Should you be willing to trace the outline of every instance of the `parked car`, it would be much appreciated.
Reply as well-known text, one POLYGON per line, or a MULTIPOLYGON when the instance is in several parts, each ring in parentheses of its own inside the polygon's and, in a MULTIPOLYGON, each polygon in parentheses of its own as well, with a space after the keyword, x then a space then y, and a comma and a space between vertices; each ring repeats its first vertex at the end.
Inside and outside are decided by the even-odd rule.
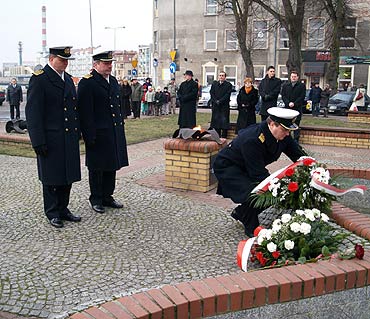
POLYGON ((5 100, 5 90, 0 90, 0 107, 2 105, 5 100))
POLYGON ((201 96, 198 101, 198 107, 203 108, 209 108, 211 107, 210 102, 210 92, 211 86, 204 86, 206 87, 202 87, 202 92, 201 96))
MULTIPOLYGON (((347 115, 347 113, 353 101, 356 92, 352 91, 353 92, 342 91, 344 92, 339 92, 329 98, 328 107, 328 112, 334 114, 343 115, 347 115)), ((365 95, 365 110, 368 110, 370 97, 366 94, 365 95)))

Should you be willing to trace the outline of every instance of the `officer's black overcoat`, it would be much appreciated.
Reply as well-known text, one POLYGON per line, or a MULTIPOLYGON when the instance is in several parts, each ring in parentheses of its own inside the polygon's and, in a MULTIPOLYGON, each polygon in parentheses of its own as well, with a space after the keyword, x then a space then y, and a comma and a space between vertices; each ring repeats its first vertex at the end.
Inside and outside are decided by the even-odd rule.
POLYGON ((221 85, 219 81, 214 81, 211 88, 210 92, 212 109, 211 126, 212 128, 221 129, 229 129, 230 121, 230 96, 232 92, 232 85, 229 81, 224 81, 221 85))
POLYGON ((47 157, 37 156, 39 179, 46 185, 66 185, 81 179, 80 166, 79 140, 80 132, 77 105, 77 99, 75 86, 69 74, 64 73, 64 80, 47 64, 43 70, 37 72, 31 77, 27 94, 26 114, 27 126, 33 148, 34 147, 46 144, 48 149, 47 157))
POLYGON ((180 103, 180 110, 179 114, 178 123, 180 128, 192 128, 196 126, 196 107, 198 92, 198 85, 196 81, 192 80, 182 82, 179 89, 177 93, 180 103))
POLYGON ((86 144, 86 164, 90 170, 113 171, 128 165, 128 159, 124 124, 121 112, 120 103, 121 99, 120 92, 120 87, 115 77, 109 75, 109 82, 94 69, 90 74, 81 79, 78 86, 78 99, 82 134, 86 144))
POLYGON ((264 121, 260 123, 250 126, 245 129, 240 131, 238 136, 225 148, 221 150, 217 156, 213 165, 213 169, 219 183, 217 193, 222 195, 227 198, 231 198, 236 203, 242 203, 246 201, 253 188, 270 175, 266 166, 279 159, 281 153, 285 153, 292 161, 295 161, 304 154, 298 144, 294 141, 290 135, 281 141, 277 141, 271 133, 266 122, 264 121))

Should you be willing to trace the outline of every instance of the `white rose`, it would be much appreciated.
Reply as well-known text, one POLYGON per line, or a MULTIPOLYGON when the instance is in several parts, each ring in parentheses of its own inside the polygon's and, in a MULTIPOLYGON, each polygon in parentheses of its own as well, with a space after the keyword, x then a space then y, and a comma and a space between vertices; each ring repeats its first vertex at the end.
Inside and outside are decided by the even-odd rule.
POLYGON ((294 233, 298 233, 300 230, 300 224, 296 222, 294 222, 290 225, 290 228, 294 233))
POLYGON ((325 221, 323 222, 328 222, 329 221, 329 217, 324 213, 321 213, 321 220, 325 221))
POLYGON ((320 210, 319 210, 315 208, 313 208, 312 211, 314 215, 316 218, 320 217, 320 210))
POLYGON ((272 232, 273 233, 271 229, 269 229, 266 231, 266 235, 265 236, 267 240, 270 240, 272 236, 272 232))
POLYGON ((270 241, 267 245, 267 248, 270 253, 275 252, 277 247, 277 245, 275 243, 271 242, 270 241))
POLYGON ((264 237, 258 236, 257 239, 257 244, 260 245, 262 244, 265 239, 264 237))
POLYGON ((281 224, 273 224, 272 227, 272 233, 275 234, 279 232, 281 228, 281 224))
POLYGON ((281 220, 283 224, 288 223, 291 219, 291 215, 289 214, 284 214, 281 216, 281 220))
POLYGON ((305 235, 310 233, 311 229, 311 225, 307 223, 303 222, 300 226, 300 232, 305 235))
POLYGON ((284 247, 288 250, 290 250, 294 248, 294 241, 289 240, 285 240, 284 243, 284 247))
POLYGON ((273 225, 280 225, 281 224, 281 220, 278 218, 274 220, 272 224, 273 225))
POLYGON ((315 221, 315 217, 313 212, 310 210, 306 210, 305 213, 306 218, 310 220, 311 221, 315 221))
POLYGON ((258 235, 259 239, 261 236, 261 238, 266 239, 266 235, 267 229, 263 228, 264 229, 261 229, 258 235))
POLYGON ((302 210, 296 210, 296 214, 299 215, 304 215, 304 211, 302 210))

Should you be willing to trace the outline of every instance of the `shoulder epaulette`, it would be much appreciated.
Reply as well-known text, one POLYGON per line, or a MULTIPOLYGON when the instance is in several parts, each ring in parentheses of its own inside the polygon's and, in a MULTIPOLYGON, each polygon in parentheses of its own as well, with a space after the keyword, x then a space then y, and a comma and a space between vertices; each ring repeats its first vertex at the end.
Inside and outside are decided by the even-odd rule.
POLYGON ((92 77, 93 75, 89 73, 83 76, 84 79, 88 79, 92 77))
POLYGON ((266 142, 265 141, 265 137, 263 133, 261 133, 258 138, 261 142, 262 143, 266 142))
POLYGON ((36 71, 35 72, 34 70, 33 75, 37 76, 43 74, 44 72, 44 70, 42 69, 36 71))

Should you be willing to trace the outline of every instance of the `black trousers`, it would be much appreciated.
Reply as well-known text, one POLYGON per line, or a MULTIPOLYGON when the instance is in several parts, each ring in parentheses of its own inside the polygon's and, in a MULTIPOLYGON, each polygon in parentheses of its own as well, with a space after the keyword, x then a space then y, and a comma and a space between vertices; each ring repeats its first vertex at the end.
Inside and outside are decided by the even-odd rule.
POLYGON ((89 175, 90 195, 89 200, 92 205, 103 205, 104 203, 108 203, 113 201, 113 194, 115 189, 115 185, 116 171, 99 171, 89 170, 89 175))
POLYGON ((253 234, 254 229, 259 226, 259 222, 258 215, 264 210, 262 209, 253 207, 253 204, 248 201, 247 201, 236 207, 235 212, 236 210, 237 219, 241 222, 242 222, 245 228, 245 232, 251 234, 253 234))
POLYGON ((20 106, 19 104, 17 105, 10 105, 10 113, 11 119, 14 119, 14 115, 16 116, 16 119, 20 119, 20 106), (15 115, 14 113, 14 108, 16 112, 16 113, 15 115))
POLYGON ((140 118, 140 114, 141 102, 139 101, 132 101, 131 105, 134 118, 140 118))
POLYGON ((72 184, 66 185, 43 185, 43 189, 44 209, 46 215, 49 220, 56 218, 64 218, 69 211, 67 207, 68 207, 70 195, 71 188, 72 184))

